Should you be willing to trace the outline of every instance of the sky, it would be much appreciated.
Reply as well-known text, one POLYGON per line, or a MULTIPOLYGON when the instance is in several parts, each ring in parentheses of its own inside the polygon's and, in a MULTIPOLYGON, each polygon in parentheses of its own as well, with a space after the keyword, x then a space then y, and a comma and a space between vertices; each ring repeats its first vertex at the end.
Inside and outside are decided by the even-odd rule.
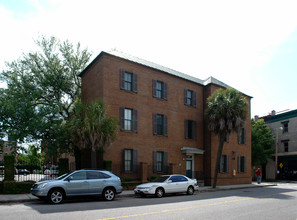
POLYGON ((248 95, 253 97, 251 103, 251 118, 255 115, 263 116, 269 114, 273 109, 277 112, 297 109, 297 12, 297 1, 225 0, 210 0, 206 1, 194 0, 177 1, 173 0, 132 0, 20 0, 0 0, 0 22, 1 26, 0 43, 0 71, 5 69, 5 62, 16 60, 24 53, 36 50, 35 40, 42 36, 54 36, 62 40, 68 40, 75 44, 79 41, 82 46, 92 52, 94 58, 102 51, 108 51, 115 49, 204 80, 211 76, 248 95))

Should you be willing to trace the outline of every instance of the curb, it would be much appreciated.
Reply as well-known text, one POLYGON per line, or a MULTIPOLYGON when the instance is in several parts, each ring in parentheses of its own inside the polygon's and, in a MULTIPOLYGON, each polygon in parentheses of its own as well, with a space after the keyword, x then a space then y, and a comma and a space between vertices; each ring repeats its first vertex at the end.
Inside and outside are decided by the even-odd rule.
MULTIPOLYGON (((260 185, 256 185, 237 187, 233 187, 219 188, 221 187, 216 188, 212 188, 198 189, 199 190, 194 193, 197 194, 207 192, 225 191, 230 190, 242 189, 251 188, 257 188, 264 187, 277 186, 277 184, 262 184, 264 185, 258 184, 260 185)), ((21 203, 35 201, 39 200, 38 198, 30 194, 18 194, 19 198, 12 198, 8 198, 0 199, 0 204, 19 203, 21 203), (22 198, 19 197, 24 197, 22 198)), ((123 193, 116 195, 116 198, 124 198, 135 197, 135 195, 133 191, 131 189, 131 193, 129 192, 123 193)), ((4 196, 8 197, 12 197, 15 195, 11 195, 5 194, 7 195, 1 195, 4 196)))

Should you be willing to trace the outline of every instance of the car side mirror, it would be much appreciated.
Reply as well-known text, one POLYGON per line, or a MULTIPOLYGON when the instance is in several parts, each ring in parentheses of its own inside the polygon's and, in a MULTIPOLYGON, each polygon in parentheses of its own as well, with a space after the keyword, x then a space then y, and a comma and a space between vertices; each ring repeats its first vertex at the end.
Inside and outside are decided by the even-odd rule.
POLYGON ((72 179, 73 181, 73 177, 71 176, 67 178, 67 180, 69 183, 72 179))
POLYGON ((168 180, 168 183, 172 183, 172 180, 168 180))

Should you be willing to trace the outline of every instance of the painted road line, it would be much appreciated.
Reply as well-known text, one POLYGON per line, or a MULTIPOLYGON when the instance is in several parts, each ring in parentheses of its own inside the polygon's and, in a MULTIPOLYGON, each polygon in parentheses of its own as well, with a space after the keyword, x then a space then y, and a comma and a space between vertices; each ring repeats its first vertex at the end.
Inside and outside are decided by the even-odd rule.
POLYGON ((283 194, 287 194, 297 192, 297 191, 289 191, 291 192, 286 192, 273 194, 246 198, 239 199, 227 201, 219 202, 215 203, 207 204, 200 205, 187 207, 174 209, 164 210, 152 212, 142 213, 138 214, 134 214, 123 216, 113 217, 97 219, 100 220, 109 220, 122 219, 136 217, 144 216, 149 215, 160 214, 164 213, 181 211, 203 207, 207 207, 221 205, 225 204, 238 202, 250 200, 260 198, 269 197, 283 194))

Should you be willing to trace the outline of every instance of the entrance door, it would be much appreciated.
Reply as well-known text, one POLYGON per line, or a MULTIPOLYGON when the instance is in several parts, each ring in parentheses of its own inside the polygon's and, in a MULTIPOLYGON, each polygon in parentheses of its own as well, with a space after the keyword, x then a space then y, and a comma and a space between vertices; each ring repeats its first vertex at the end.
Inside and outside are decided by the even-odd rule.
POLYGON ((186 175, 188 178, 192 178, 192 173, 193 169, 192 171, 192 165, 193 161, 191 160, 187 160, 186 163, 186 175))

